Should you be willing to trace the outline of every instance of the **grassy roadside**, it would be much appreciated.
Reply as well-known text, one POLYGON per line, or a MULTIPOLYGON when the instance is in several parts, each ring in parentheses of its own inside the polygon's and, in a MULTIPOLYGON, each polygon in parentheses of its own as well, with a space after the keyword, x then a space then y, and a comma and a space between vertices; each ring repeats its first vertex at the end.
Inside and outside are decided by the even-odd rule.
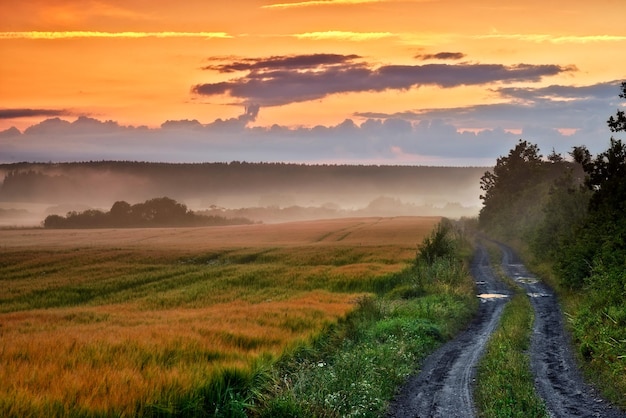
MULTIPOLYGON (((548 417, 543 403, 535 392, 533 376, 530 369, 530 359, 528 354, 533 321, 533 311, 529 300, 521 288, 509 279, 508 283, 516 292, 504 309, 499 326, 492 336, 487 346, 485 354, 479 363, 476 381, 475 396, 476 405, 479 411, 479 416, 487 418, 508 417, 548 417)), ((500 266, 499 258, 496 254, 497 249, 489 248, 493 266, 500 266)), ((497 267, 496 272, 504 278, 503 272, 497 267)))
POLYGON ((456 252, 455 258, 438 258, 429 263, 419 263, 388 279, 395 284, 392 290, 361 300, 358 308, 336 326, 330 329, 310 345, 300 347, 285 357, 274 371, 274 385, 260 400, 259 406, 253 409, 255 415, 261 417, 381 417, 399 385, 414 371, 425 356, 456 333, 469 321, 477 306, 472 279, 460 257, 469 258, 469 253, 456 252))

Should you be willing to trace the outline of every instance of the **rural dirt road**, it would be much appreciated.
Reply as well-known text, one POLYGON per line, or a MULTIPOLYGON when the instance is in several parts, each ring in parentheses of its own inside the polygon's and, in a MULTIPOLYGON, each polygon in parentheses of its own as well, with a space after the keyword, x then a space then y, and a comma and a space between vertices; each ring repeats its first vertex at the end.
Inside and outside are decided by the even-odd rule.
POLYGON ((584 382, 573 356, 568 335, 565 331, 561 311, 553 291, 531 274, 527 270, 514 252, 508 246, 500 245, 503 255, 503 268, 506 274, 522 286, 529 296, 534 310, 535 319, 531 341, 531 365, 538 395, 543 398, 550 416, 555 418, 568 417, 626 418, 626 414, 611 406, 601 399, 595 390, 584 382))
MULTIPOLYGON (((408 417, 459 417, 470 418, 475 416, 472 393, 476 365, 481 356, 490 335, 497 326, 507 298, 489 297, 482 299, 477 316, 465 331, 456 338, 444 345, 426 359, 419 374, 410 378, 401 390, 388 410, 387 417, 403 418, 408 417)), ((476 283, 479 294, 497 296, 511 293, 505 284, 498 280, 492 270, 487 252, 483 246, 479 246, 472 262, 471 271, 476 283)))
MULTIPOLYGON (((563 326, 561 313, 554 292, 530 274, 513 251, 508 246, 500 245, 503 254, 502 265, 504 272, 523 287, 529 296, 534 310, 535 320, 531 342, 531 365, 538 394, 544 399, 549 414, 551 418, 580 417, 626 418, 626 414, 611 406, 601 399, 595 390, 585 383, 572 355, 567 334, 563 326)), ((426 359, 420 373, 410 378, 391 404, 386 416, 398 418, 457 417, 476 417, 472 394, 476 366, 490 335, 496 327, 507 298, 482 298, 477 317, 461 335, 444 345, 426 359)), ((485 247, 478 245, 471 269, 479 294, 510 295, 510 291, 505 284, 499 281, 493 273, 485 247)))

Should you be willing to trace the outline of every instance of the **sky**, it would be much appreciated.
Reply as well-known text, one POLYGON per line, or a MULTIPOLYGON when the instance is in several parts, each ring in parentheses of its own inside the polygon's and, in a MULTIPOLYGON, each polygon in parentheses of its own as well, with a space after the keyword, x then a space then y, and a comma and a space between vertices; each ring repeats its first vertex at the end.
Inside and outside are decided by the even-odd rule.
POLYGON ((0 162, 115 160, 183 162, 241 161, 310 163, 491 166, 521 139, 537 144, 545 156, 553 150, 565 155, 576 145, 586 145, 594 155, 607 149, 611 135, 605 121, 626 103, 618 97, 620 83, 626 79, 626 0, 303 0, 185 0, 0 0, 0 162))

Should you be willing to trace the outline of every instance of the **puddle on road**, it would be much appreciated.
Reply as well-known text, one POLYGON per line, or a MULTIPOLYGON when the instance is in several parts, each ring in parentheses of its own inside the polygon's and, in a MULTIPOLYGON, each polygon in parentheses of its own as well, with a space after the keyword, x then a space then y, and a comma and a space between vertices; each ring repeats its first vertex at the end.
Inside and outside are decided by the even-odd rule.
POLYGON ((548 297, 549 295, 545 293, 527 293, 528 296, 532 298, 543 297, 548 297))
POLYGON ((495 299, 507 298, 509 296, 505 294, 491 293, 483 293, 485 294, 481 294, 477 295, 477 297, 484 300, 495 299))
POLYGON ((515 281, 526 284, 533 284, 538 283, 538 279, 530 277, 517 277, 516 276, 515 281))

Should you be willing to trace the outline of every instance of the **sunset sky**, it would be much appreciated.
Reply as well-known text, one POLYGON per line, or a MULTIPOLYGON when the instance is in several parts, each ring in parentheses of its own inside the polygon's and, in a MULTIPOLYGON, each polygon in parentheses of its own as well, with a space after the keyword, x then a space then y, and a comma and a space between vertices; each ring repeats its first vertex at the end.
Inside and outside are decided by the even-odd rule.
POLYGON ((566 154, 573 145, 586 144, 594 154, 607 148, 611 134, 605 120, 626 104, 618 96, 620 83, 626 79, 626 0, 405 0, 187 0, 0 0, 0 162, 100 160, 104 159, 185 162, 216 161, 284 161, 318 163, 453 165, 492 165, 521 138, 538 144, 545 155, 553 149, 566 154))

